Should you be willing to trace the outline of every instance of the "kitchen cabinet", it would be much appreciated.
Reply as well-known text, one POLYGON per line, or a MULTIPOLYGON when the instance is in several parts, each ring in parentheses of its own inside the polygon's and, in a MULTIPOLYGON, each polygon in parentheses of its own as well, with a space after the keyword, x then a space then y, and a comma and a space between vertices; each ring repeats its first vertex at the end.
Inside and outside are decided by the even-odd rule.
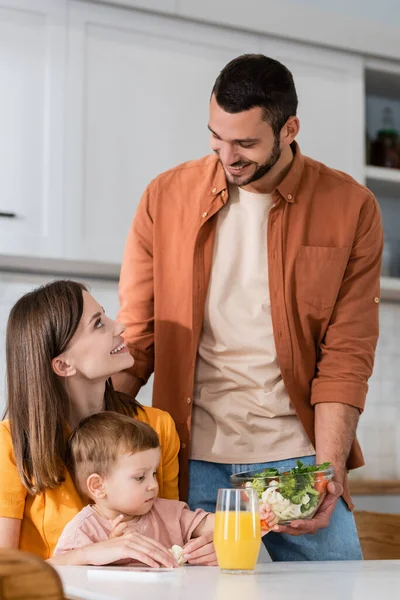
POLYGON ((207 125, 209 95, 218 72, 232 58, 246 52, 263 52, 282 60, 293 72, 300 99, 299 112, 302 128, 299 140, 303 151, 335 168, 347 171, 360 180, 363 175, 363 94, 363 67, 361 58, 348 56, 343 53, 312 48, 299 44, 274 40, 261 35, 251 34, 118 8, 73 1, 69 3, 66 149, 67 253, 69 258, 117 262, 121 260, 126 236, 139 200, 147 184, 159 173, 181 162, 199 157, 209 152, 207 125))
POLYGON ((62 166, 63 144, 63 87, 65 68, 65 50, 66 30, 65 26, 66 2, 55 0, 0 0, 0 191, 0 253, 34 256, 63 256, 63 171, 62 166))
POLYGON ((362 181, 364 165, 363 145, 364 125, 364 111, 363 62, 361 57, 344 53, 287 41, 275 40, 262 36, 260 52, 278 59, 289 68, 293 74, 299 100, 298 113, 301 125, 298 139, 303 153, 334 168, 348 173, 358 181, 362 181))
POLYGON ((366 174, 364 162, 364 58, 347 53, 201 23, 192 22, 132 9, 75 0, 0 0, 0 51, 5 60, 0 63, 0 125, 1 129, 0 226, 0 253, 114 263, 121 262, 126 236, 139 200, 147 184, 159 173, 184 161, 200 157, 210 151, 207 127, 209 94, 218 72, 231 59, 244 52, 262 52, 280 60, 292 70, 299 95, 300 143, 303 152, 364 182, 366 174))
POLYGON ((68 202, 67 213, 67 252, 69 257, 116 262, 121 261, 126 236, 139 200, 146 186, 157 174, 186 160, 198 158, 209 152, 207 124, 209 96, 216 76, 225 63, 240 53, 258 51, 258 37, 253 36, 137 12, 70 1, 69 26, 67 140, 66 153, 67 162, 66 181, 68 202))

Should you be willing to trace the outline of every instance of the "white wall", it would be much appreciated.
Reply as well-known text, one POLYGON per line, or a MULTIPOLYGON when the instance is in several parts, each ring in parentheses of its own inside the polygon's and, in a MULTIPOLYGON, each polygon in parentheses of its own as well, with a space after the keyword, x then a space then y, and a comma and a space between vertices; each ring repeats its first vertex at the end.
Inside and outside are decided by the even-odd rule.
POLYGON ((400 58, 400 6, 397 0, 308 0, 249 0, 244 4, 242 0, 90 0, 88 1, 128 6, 210 23, 216 23, 229 27, 264 33, 290 39, 314 43, 329 47, 344 49, 371 55, 400 58))
POLYGON ((354 19, 358 21, 370 21, 388 25, 400 24, 400 4, 398 0, 381 0, 378 2, 375 0, 289 0, 289 3, 297 7, 303 7, 312 8, 330 15, 339 15, 354 19))
MULTIPOLYGON (((354 472, 354 478, 389 479, 400 479, 400 405, 398 401, 398 391, 400 387, 400 343, 400 303, 385 303, 381 303, 381 332, 376 359, 374 373, 371 379, 366 409, 360 420, 359 436, 366 458, 366 466, 354 472)), ((4 348, 6 324, 9 312, 12 306, 21 295, 42 284, 55 278, 51 276, 45 276, 5 273, 0 272, 0 413, 4 410, 5 387, 5 355, 4 348)), ((115 317, 119 307, 117 282, 85 279, 92 293, 111 317, 115 317)), ((141 390, 138 399, 145 404, 151 404, 151 380, 146 387, 141 390)))

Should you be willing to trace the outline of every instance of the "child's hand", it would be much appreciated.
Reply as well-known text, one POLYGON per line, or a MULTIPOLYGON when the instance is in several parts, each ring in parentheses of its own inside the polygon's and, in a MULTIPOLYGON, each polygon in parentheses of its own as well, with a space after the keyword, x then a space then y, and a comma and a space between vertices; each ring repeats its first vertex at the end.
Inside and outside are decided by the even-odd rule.
POLYGON ((213 542, 213 531, 208 531, 199 537, 191 539, 184 547, 184 556, 188 563, 193 565, 214 566, 218 565, 213 542))
POLYGON ((81 554, 80 559, 80 564, 85 564, 99 566, 113 563, 117 561, 129 559, 138 561, 151 567, 165 567, 169 568, 178 567, 178 564, 174 556, 161 544, 136 532, 133 532, 102 542, 91 544, 80 549, 81 554))
POLYGON ((124 515, 120 515, 115 518, 115 519, 111 521, 111 530, 109 535, 109 539, 112 539, 123 536, 126 531, 128 523, 124 522, 123 523, 124 515))
POLYGON ((262 536, 263 536, 270 532, 273 527, 278 523, 278 518, 273 511, 271 507, 268 503, 261 503, 259 509, 260 518, 261 524, 261 532, 262 536))

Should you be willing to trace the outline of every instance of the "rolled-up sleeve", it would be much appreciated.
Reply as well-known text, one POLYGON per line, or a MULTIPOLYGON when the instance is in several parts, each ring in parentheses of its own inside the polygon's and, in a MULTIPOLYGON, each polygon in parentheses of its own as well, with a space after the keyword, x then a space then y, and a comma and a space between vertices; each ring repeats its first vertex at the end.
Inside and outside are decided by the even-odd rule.
POLYGON ((135 361, 133 366, 128 371, 146 383, 154 369, 154 295, 153 272, 153 219, 151 213, 150 202, 152 183, 143 194, 128 235, 121 270, 119 288, 120 310, 117 319, 125 323, 126 327, 124 338, 135 361))
POLYGON ((312 382, 311 395, 311 405, 326 402, 337 402, 347 404, 363 411, 368 387, 368 380, 372 373, 379 328, 380 277, 383 242, 383 233, 379 206, 373 195, 367 192, 360 214, 354 243, 329 326, 321 344, 316 374, 312 382))

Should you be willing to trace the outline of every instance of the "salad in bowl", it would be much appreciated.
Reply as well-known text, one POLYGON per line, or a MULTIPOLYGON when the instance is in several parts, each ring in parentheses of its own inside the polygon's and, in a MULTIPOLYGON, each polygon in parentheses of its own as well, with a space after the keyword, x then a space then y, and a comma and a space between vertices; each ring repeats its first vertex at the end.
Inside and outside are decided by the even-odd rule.
POLYGON ((325 497, 328 483, 333 479, 334 471, 330 463, 325 463, 318 465, 304 465, 299 459, 296 466, 289 471, 284 471, 274 468, 266 469, 259 473, 247 471, 231 475, 230 479, 233 486, 245 488, 251 487, 257 490, 260 503, 260 514, 266 509, 272 511, 277 519, 278 524, 285 525, 290 524, 292 520, 303 519, 310 519, 314 516, 325 497))

